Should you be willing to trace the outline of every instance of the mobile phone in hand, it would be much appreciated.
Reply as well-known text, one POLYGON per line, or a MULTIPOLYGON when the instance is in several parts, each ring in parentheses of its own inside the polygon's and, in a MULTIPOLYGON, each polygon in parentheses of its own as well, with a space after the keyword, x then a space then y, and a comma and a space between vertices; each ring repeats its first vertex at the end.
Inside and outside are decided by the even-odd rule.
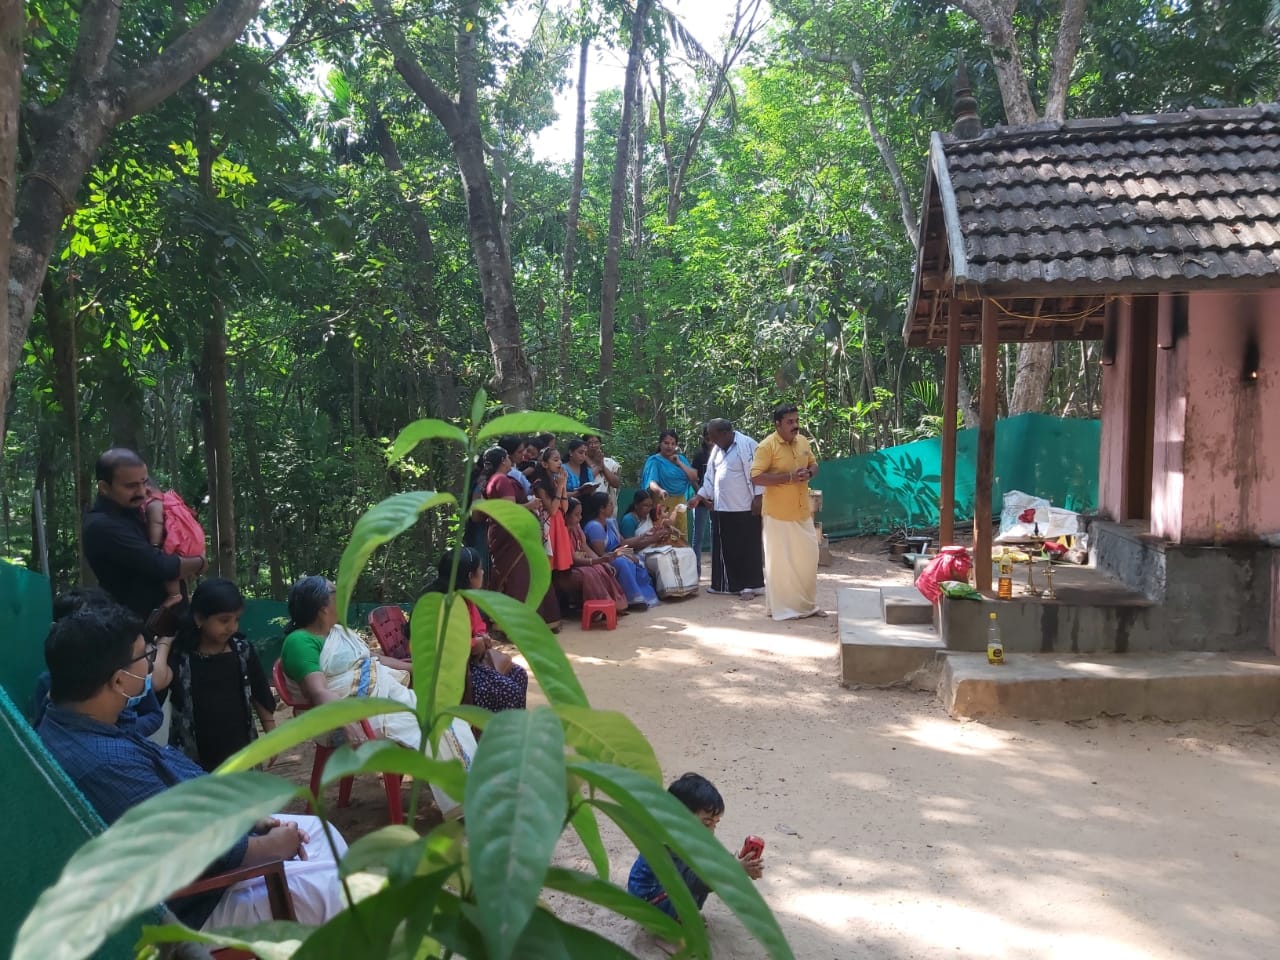
POLYGON ((762 856, 765 844, 762 838, 754 835, 748 835, 745 839, 742 849, 739 855, 740 859, 750 854, 756 857, 762 856))

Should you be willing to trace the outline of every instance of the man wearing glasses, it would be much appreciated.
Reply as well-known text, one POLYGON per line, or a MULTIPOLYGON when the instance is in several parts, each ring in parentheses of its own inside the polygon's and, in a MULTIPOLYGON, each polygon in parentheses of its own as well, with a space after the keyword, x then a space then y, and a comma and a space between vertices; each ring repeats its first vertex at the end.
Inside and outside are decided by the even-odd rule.
MULTIPOLYGON (((49 704, 37 730, 47 748, 108 825, 136 805, 180 783, 206 774, 180 751, 148 741, 130 726, 116 723, 124 710, 137 706, 150 691, 157 647, 144 643, 141 623, 130 611, 116 604, 88 603, 54 623, 45 642, 45 656, 50 675, 49 704)), ((212 873, 283 859, 298 921, 320 925, 344 907, 337 868, 317 817, 281 815, 264 819, 212 863, 212 873)), ((190 927, 211 929, 257 923, 272 919, 264 881, 259 879, 239 883, 217 898, 199 897, 169 904, 177 916, 190 927)), ((336 853, 344 852, 347 844, 334 832, 336 853)))

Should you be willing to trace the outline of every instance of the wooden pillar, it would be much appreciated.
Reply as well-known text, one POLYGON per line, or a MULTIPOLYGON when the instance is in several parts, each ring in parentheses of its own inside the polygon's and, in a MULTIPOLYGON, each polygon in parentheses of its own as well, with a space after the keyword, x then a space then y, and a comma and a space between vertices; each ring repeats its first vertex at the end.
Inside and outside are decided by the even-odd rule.
POLYGON ((988 298, 984 298, 982 305, 982 341, 980 415, 974 506, 974 557, 975 585, 979 590, 990 593, 992 578, 992 538, 991 511, 994 471, 997 372, 999 356, 999 333, 995 304, 988 298))
POLYGON ((960 350, 960 309, 958 301, 953 296, 948 305, 948 320, 943 397, 942 462, 941 466, 939 546, 954 545, 955 482, 956 476, 958 387, 960 350))

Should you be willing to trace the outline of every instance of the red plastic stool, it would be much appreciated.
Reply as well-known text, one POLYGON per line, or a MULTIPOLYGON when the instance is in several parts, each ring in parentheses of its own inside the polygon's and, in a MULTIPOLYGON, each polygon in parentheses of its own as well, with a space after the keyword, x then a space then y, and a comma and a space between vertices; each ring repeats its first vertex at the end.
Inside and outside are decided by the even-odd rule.
POLYGON ((611 630, 615 629, 617 624, 617 609, 613 600, 590 600, 583 603, 582 612, 582 628, 585 632, 590 629, 595 614, 604 614, 606 629, 611 630))

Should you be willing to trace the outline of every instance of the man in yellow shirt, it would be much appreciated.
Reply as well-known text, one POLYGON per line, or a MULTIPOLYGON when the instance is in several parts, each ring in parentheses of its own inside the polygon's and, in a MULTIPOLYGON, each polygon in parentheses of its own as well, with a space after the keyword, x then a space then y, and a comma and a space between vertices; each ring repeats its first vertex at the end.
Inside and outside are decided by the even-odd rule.
POLYGON ((818 463, 813 456, 807 438, 799 435, 798 408, 793 404, 784 404, 774 410, 775 432, 760 443, 754 455, 751 473, 753 483, 763 488, 763 528, 766 611, 776 621, 827 615, 816 603, 818 540, 809 502, 809 482, 818 472, 818 463))

